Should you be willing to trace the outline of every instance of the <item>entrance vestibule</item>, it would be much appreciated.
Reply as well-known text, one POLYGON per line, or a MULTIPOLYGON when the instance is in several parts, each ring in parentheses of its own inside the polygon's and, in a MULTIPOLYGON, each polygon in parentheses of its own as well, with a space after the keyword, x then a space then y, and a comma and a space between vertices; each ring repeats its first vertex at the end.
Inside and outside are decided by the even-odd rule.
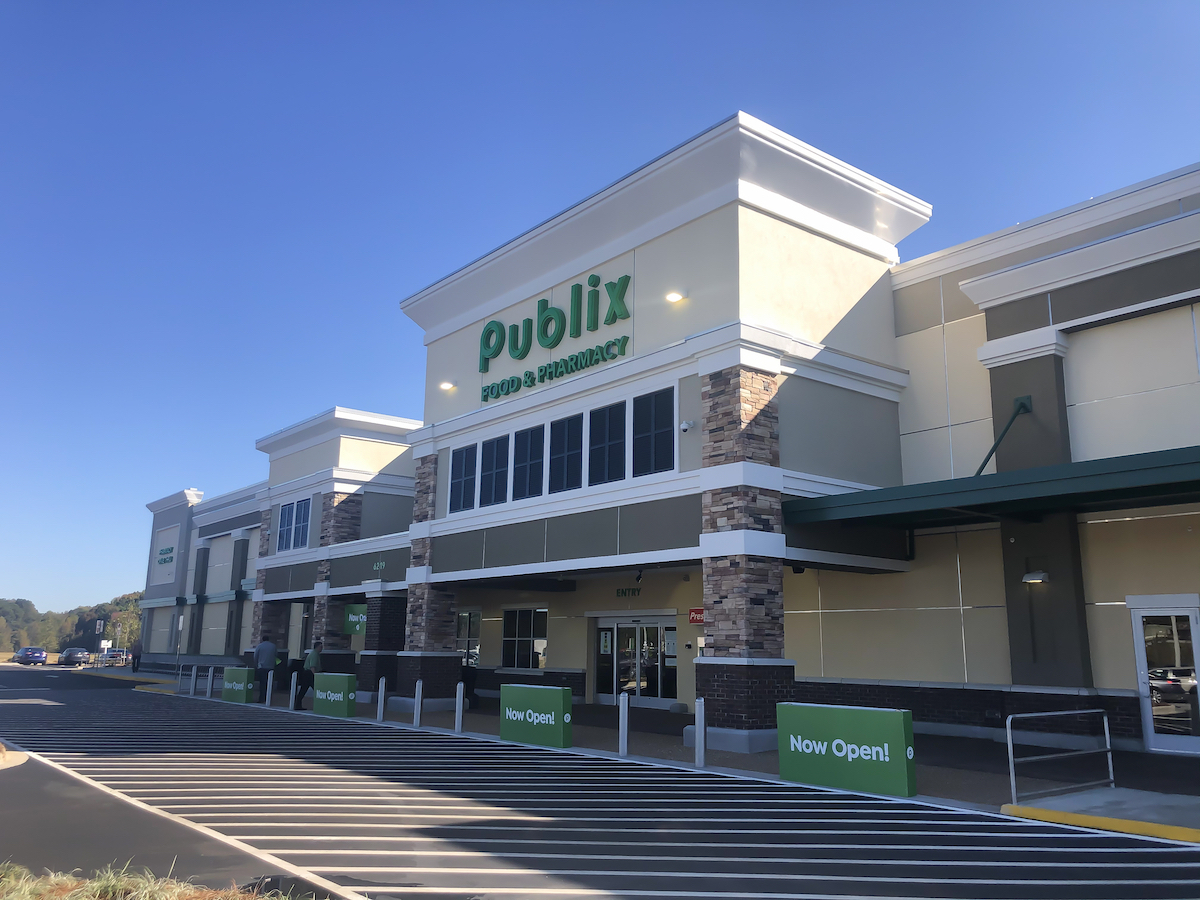
POLYGON ((1194 636, 1200 632, 1200 595, 1150 595, 1128 596, 1126 602, 1132 617, 1144 738, 1147 749, 1168 752, 1200 754, 1200 709, 1194 651, 1194 636))
POLYGON ((676 624, 675 616, 631 616, 599 620, 596 629, 596 700, 599 704, 614 705, 620 693, 629 694, 631 705, 666 709, 675 704, 678 696, 676 624))

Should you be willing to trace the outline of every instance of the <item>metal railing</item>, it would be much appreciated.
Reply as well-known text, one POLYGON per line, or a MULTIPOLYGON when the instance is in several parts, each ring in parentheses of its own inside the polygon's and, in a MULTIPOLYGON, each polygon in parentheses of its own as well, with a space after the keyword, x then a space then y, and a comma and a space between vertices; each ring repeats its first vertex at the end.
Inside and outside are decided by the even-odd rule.
POLYGON ((1012 714, 1007 717, 1006 725, 1012 805, 1018 805, 1019 800, 1063 794, 1103 785, 1115 788, 1111 738, 1107 714, 1104 709, 1086 709, 1033 713, 1012 714), (1014 756, 1013 719, 1049 718, 1081 715, 1098 715, 1102 716, 1105 744, 1103 748, 1075 750, 1019 757, 1014 756), (1070 785, 1063 787, 1027 792, 1022 795, 1017 792, 1016 764, 1092 756, 1107 754, 1108 778, 1070 785))

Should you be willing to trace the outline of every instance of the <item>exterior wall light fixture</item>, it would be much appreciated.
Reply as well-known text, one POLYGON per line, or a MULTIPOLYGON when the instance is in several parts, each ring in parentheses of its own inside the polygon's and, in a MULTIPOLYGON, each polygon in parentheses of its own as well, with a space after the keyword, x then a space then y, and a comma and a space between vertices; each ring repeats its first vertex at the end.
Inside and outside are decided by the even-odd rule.
POLYGON ((441 390, 448 391, 454 388, 457 385, 451 381, 442 381, 439 386, 441 390))
POLYGON ((686 298, 686 293, 682 293, 677 291, 673 291, 666 294, 665 299, 671 303, 676 303, 686 298))
POLYGON ((1028 584, 1038 584, 1047 582, 1050 580, 1047 572, 1039 570, 1027 573, 1022 577, 1022 582, 1028 584))

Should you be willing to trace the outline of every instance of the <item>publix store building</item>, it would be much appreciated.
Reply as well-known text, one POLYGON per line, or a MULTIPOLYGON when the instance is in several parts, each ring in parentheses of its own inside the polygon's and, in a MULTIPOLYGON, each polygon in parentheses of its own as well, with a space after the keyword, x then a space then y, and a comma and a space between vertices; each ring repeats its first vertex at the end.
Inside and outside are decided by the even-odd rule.
MULTIPOLYGON (((260 544, 243 605, 244 652, 286 605, 311 604, 309 634, 342 634, 345 606, 365 607, 365 633, 341 641, 344 665, 368 692, 382 674, 404 694, 422 677, 427 698, 451 698, 465 659, 485 696, 506 682, 569 686, 578 702, 689 709, 705 696, 712 746, 751 751, 775 747, 775 702, 785 700, 911 708, 917 731, 995 736, 1008 713, 1103 706, 1125 746, 1200 753, 1192 648, 1200 590, 1200 166, 1184 169, 902 265, 894 246, 930 218, 929 204, 740 113, 400 304, 424 332, 428 356, 423 423, 335 411, 259 442, 271 459, 268 481, 248 490, 260 544), (288 492, 309 496, 320 537, 283 551, 277 539, 288 492), (313 458, 305 431, 383 449, 360 468, 313 458), (390 553, 382 574, 364 567, 390 553)), ((198 594, 182 582, 175 606, 198 594)))

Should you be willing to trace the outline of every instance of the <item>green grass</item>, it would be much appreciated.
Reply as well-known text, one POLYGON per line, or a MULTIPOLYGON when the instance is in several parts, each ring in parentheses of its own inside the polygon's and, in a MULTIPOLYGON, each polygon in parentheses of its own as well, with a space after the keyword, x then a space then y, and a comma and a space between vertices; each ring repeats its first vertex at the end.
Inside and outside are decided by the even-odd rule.
MULTIPOLYGON (((50 873, 36 876, 26 868, 6 862, 0 862, 0 897, 4 900, 247 900, 251 896, 231 887, 217 890, 168 878, 158 878, 148 871, 137 871, 108 867, 87 878, 74 874, 50 873)), ((262 900, 283 900, 284 895, 277 892, 255 895, 262 900)))

